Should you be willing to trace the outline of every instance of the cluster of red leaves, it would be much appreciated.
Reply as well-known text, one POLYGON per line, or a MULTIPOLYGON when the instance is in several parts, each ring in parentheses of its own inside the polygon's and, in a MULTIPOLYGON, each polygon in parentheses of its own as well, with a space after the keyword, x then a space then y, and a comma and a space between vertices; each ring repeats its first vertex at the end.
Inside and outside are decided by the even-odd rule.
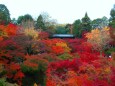
POLYGON ((4 70, 6 71, 6 75, 7 77, 11 82, 14 81, 18 83, 20 85, 21 85, 22 77, 23 79, 24 75, 21 71, 20 65, 19 64, 22 60, 24 56, 24 54, 20 52, 18 51, 20 51, 20 47, 15 44, 15 43, 10 40, 7 40, 0 42, 1 47, 0 45, 0 60, 4 66, 4 70), (21 74, 20 76, 18 75, 21 74), (11 80, 12 78, 12 81, 11 80))
POLYGON ((65 42, 65 41, 61 39, 58 39, 54 38, 56 39, 51 39, 43 40, 43 42, 47 44, 49 46, 55 45, 56 43, 61 42, 65 42))
POLYGON ((67 44, 66 43, 64 40, 60 39, 49 39, 45 40, 42 40, 44 44, 48 46, 49 48, 49 52, 52 53, 57 54, 55 55, 63 54, 65 52, 65 48, 60 45, 61 46, 57 45, 59 46, 55 45, 58 43, 62 44, 60 43, 64 44, 63 43, 67 44))
POLYGON ((26 58, 27 59, 23 62, 22 66, 22 70, 25 72, 30 72, 38 70, 40 70, 40 66, 42 65, 42 66, 45 70, 49 62, 45 59, 42 58, 38 55, 30 55, 32 56, 26 55, 25 59, 26 58), (23 68, 24 68, 24 69, 23 70, 23 68))
POLYGON ((42 32, 39 33, 39 38, 42 39, 48 39, 49 35, 47 32, 42 31, 42 32))
POLYGON ((52 46, 52 52, 56 54, 60 54, 64 53, 64 49, 60 46, 52 46))
POLYGON ((65 39, 68 43, 69 45, 72 49, 73 50, 72 53, 81 52, 86 52, 95 53, 97 51, 92 50, 92 46, 89 42, 88 44, 86 39, 79 39, 75 38, 77 39, 65 39))
POLYGON ((0 44, 1 45, 0 48, 0 55, 1 59, 3 59, 8 60, 9 64, 12 60, 13 61, 17 62, 18 59, 15 57, 22 58, 23 60, 24 54, 22 51, 22 48, 13 41, 11 40, 3 40, 5 41, 1 41, 0 44), (20 52, 19 53, 19 51, 20 51, 20 52), (10 62, 9 63, 9 61, 10 61, 10 62))
POLYGON ((80 59, 74 58, 76 59, 71 60, 73 61, 67 60, 60 61, 56 62, 52 62, 49 66, 49 67, 48 71, 50 69, 51 70, 57 70, 55 71, 56 73, 55 74, 60 76, 60 71, 62 73, 63 72, 64 73, 68 71, 68 70, 72 70, 77 71, 78 70, 80 65, 81 65, 81 63, 80 59))
POLYGON ((20 86, 22 82, 22 78, 24 77, 24 73, 22 72, 19 64, 15 63, 11 62, 13 63, 10 63, 8 66, 8 64, 4 67, 6 67, 7 74, 6 74, 8 79, 10 79, 8 80, 12 82, 13 80, 13 82, 17 82, 20 86), (11 80, 12 80, 12 81, 11 81, 11 80))
POLYGON ((8 36, 16 35, 18 27, 16 25, 9 23, 11 24, 5 25, 7 26, 1 25, 0 26, 0 31, 6 33, 7 37, 8 36))
MULTIPOLYGON (((77 47, 80 45, 82 45, 80 44, 87 41, 84 39, 79 39, 75 38, 77 39, 64 39, 69 45, 72 49, 72 53, 74 53, 78 51, 80 51, 77 47)), ((82 47, 81 46, 81 48, 82 48, 82 47)))
POLYGON ((58 86, 56 85, 63 86, 114 86, 115 74, 113 73, 115 73, 113 64, 111 64, 111 60, 108 60, 108 59, 104 57, 100 57, 99 54, 100 56, 99 52, 96 51, 92 49, 92 45, 91 45, 85 41, 87 40, 81 39, 65 39, 73 50, 72 52, 73 56, 76 52, 79 58, 80 57, 79 59, 71 61, 67 60, 59 62, 53 63, 50 64, 47 71, 47 77, 46 86, 58 86), (79 64, 75 64, 74 61, 78 63, 79 64), (112 66, 112 70, 111 68, 112 66), (77 62, 78 61, 80 62, 77 62))
POLYGON ((24 75, 21 70, 20 64, 24 59, 24 53, 21 51, 23 51, 21 47, 15 42, 11 39, 10 39, 11 37, 16 35, 17 30, 17 26, 13 24, 9 24, 6 26, 0 25, 0 33, 1 31, 0 36, 0 63, 2 63, 4 67, 5 75, 1 75, 4 76, 6 76, 9 82, 17 82, 20 86, 22 82, 22 78, 24 77, 24 75))
POLYGON ((0 37, 0 41, 4 40, 3 39, 3 37, 0 37))
POLYGON ((16 25, 12 24, 8 24, 5 28, 6 33, 7 31, 8 36, 16 35, 18 27, 16 25))
POLYGON ((73 51, 71 52, 73 53, 77 53, 80 58, 82 61, 83 62, 89 62, 90 63, 92 61, 99 59, 99 57, 100 53, 92 49, 92 45, 86 42, 86 39, 70 39, 66 40, 69 44, 73 51))
POLYGON ((88 33, 88 31, 83 31, 82 34, 82 38, 85 39, 86 39, 86 33, 88 33))
MULTIPOLYGON (((111 67, 112 73, 110 77, 111 79, 110 83, 111 81, 111 86, 115 86, 115 66, 113 67, 111 67)), ((115 62, 115 61, 114 60, 114 62, 115 62)))
POLYGON ((54 86, 56 85, 51 85, 51 83, 53 83, 57 85, 56 83, 59 82, 57 83, 61 83, 61 81, 63 81, 67 79, 65 75, 68 71, 78 71, 81 64, 81 61, 79 59, 75 59, 71 61, 67 60, 56 62, 49 63, 51 64, 49 66, 47 72, 46 76, 47 74, 47 79, 46 83, 47 85, 45 86, 54 86))
POLYGON ((115 69, 111 63, 110 61, 105 58, 101 58, 97 60, 96 60, 93 62, 89 64, 90 63, 85 63, 80 60, 81 59, 76 59, 72 61, 69 61, 67 60, 59 62, 53 63, 50 64, 47 71, 47 77, 46 86, 58 86, 56 85, 64 86, 62 85, 67 86, 114 86, 115 84, 114 85, 115 77, 115 69))
POLYGON ((111 62, 111 67, 110 65, 111 69, 111 77, 110 75, 111 80, 110 83, 111 81, 111 86, 115 86, 115 52, 112 53, 112 58, 108 60, 111 62))
POLYGON ((87 79, 90 78, 86 75, 88 74, 83 74, 78 76, 74 71, 68 71, 67 74, 67 78, 68 76, 66 83, 67 81, 67 86, 92 86, 92 84, 93 84, 91 80, 87 79))
POLYGON ((17 35, 12 37, 13 42, 14 41, 23 48, 23 52, 26 54, 30 54, 28 55, 38 53, 41 51, 43 51, 44 45, 40 40, 39 42, 36 40, 29 39, 31 38, 23 34, 19 34, 17 35))
POLYGON ((57 56, 55 54, 51 53, 47 54, 48 53, 42 53, 44 54, 34 55, 26 55, 25 58, 24 62, 22 64, 22 68, 23 72, 30 72, 34 71, 38 70, 36 71, 40 70, 40 67, 41 69, 42 70, 44 70, 42 71, 46 70, 49 63, 50 62, 54 61, 52 62, 60 61, 59 57, 58 59, 57 56), (42 66, 42 69, 41 67, 39 66, 42 66))
POLYGON ((39 54, 38 56, 45 60, 49 61, 47 62, 52 62, 61 61, 61 59, 57 57, 54 53, 41 53, 43 54, 39 54))

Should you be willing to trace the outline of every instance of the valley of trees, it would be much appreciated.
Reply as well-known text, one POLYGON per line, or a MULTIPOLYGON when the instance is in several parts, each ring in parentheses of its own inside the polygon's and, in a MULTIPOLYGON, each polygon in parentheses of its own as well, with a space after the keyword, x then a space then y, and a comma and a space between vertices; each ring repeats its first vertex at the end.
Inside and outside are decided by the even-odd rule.
POLYGON ((81 19, 77 19, 71 24, 58 24, 56 20, 51 18, 46 12, 39 14, 37 19, 34 19, 31 15, 31 14, 20 15, 17 20, 16 18, 11 19, 10 16, 10 12, 7 7, 3 4, 0 4, 0 86, 115 86, 115 4, 113 7, 110 11, 110 19, 105 16, 92 20, 89 17, 87 12, 83 14, 85 15, 81 19), (54 34, 72 34, 76 37, 72 38, 52 38, 50 37, 54 34))

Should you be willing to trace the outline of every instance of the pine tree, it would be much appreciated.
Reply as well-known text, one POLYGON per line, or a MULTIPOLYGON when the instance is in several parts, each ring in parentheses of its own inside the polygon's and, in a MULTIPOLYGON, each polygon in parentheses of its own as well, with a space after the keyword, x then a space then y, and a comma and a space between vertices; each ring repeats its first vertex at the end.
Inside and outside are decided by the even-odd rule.
POLYGON ((45 26, 42 15, 39 15, 39 16, 36 23, 36 29, 40 29, 45 30, 46 29, 45 26))
POLYGON ((73 34, 77 37, 81 37, 82 35, 81 30, 82 32, 81 25, 81 20, 77 19, 79 20, 76 20, 73 24, 73 34))
POLYGON ((19 24, 21 24, 29 21, 33 21, 34 20, 30 14, 26 14, 23 16, 19 16, 17 22, 19 24))
POLYGON ((81 29, 84 31, 91 31, 91 21, 86 12, 85 15, 82 19, 81 29))
POLYGON ((111 9, 110 14, 111 15, 110 20, 109 26, 112 26, 110 27, 115 28, 115 4, 114 7, 111 9))
POLYGON ((11 20, 9 11, 5 5, 4 4, 0 4, 0 24, 6 24, 10 23, 11 20))

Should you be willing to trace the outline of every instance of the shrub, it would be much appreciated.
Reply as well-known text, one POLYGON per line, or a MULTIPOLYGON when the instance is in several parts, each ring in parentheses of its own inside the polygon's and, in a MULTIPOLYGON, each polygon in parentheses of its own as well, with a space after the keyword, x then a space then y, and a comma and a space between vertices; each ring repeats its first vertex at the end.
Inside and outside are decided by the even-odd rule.
POLYGON ((42 39, 48 39, 49 37, 49 33, 41 31, 40 33, 39 31, 39 38, 42 39))
POLYGON ((111 39, 109 31, 109 29, 110 28, 106 27, 102 29, 101 30, 97 29, 92 30, 91 32, 86 34, 87 41, 92 44, 93 48, 98 51, 100 51, 100 55, 102 52, 102 51, 106 49, 108 44, 110 43, 111 39))
POLYGON ((71 54, 67 53, 64 53, 60 55, 57 57, 63 59, 61 60, 73 59, 74 58, 71 54))
POLYGON ((21 85, 21 81, 24 76, 25 75, 21 72, 20 65, 19 64, 23 62, 24 58, 24 53, 20 51, 22 51, 22 48, 15 43, 14 41, 10 40, 5 40, 1 42, 0 43, 1 47, 0 45, 0 62, 1 60, 3 67, 4 65, 4 70, 5 72, 4 73, 7 78, 8 81, 11 82, 15 82, 19 84, 20 85, 21 85))
POLYGON ((106 56, 107 55, 111 55, 113 51, 114 52, 115 52, 115 48, 113 47, 105 51, 106 56))
POLYGON ((48 40, 43 40, 43 44, 44 42, 49 48, 49 53, 53 53, 57 55, 59 55, 65 53, 69 53, 71 49, 70 49, 64 40, 60 39, 46 39, 48 40))
POLYGON ((38 39, 39 38, 38 31, 34 30, 36 29, 30 28, 28 29, 24 29, 24 34, 30 38, 31 39, 38 39))
POLYGON ((23 79, 23 86, 28 85, 32 85, 36 82, 38 84, 45 85, 45 80, 46 82, 45 77, 46 77, 45 73, 47 69, 47 67, 50 61, 51 62, 60 61, 60 58, 59 60, 55 54, 51 54, 50 52, 50 54, 44 53, 37 55, 30 55, 32 56, 26 55, 26 59, 21 66, 22 71, 24 72, 25 76, 23 79))
POLYGON ((6 86, 6 79, 4 78, 0 78, 0 86, 6 86))
POLYGON ((9 23, 11 24, 9 24, 5 26, 4 25, 0 25, 0 36, 4 37, 13 36, 17 34, 18 27, 16 25, 9 23))

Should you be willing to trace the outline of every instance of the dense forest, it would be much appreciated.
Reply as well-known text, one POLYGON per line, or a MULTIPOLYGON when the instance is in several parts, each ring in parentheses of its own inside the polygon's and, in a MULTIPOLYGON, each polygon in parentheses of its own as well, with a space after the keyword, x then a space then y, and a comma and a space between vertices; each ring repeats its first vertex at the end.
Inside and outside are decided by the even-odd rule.
POLYGON ((78 19, 76 20, 71 24, 58 24, 55 19, 50 18, 48 14, 44 13, 40 14, 36 20, 29 14, 21 15, 16 20, 15 18, 11 19, 10 16, 10 12, 7 7, 3 4, 0 4, 0 86, 115 86, 115 5, 111 8, 110 12, 110 16, 109 20, 106 16, 92 20, 90 18, 87 13, 83 13, 85 14, 82 19, 78 19), (50 37, 54 34, 71 34, 75 36, 74 38, 52 38, 50 37))

